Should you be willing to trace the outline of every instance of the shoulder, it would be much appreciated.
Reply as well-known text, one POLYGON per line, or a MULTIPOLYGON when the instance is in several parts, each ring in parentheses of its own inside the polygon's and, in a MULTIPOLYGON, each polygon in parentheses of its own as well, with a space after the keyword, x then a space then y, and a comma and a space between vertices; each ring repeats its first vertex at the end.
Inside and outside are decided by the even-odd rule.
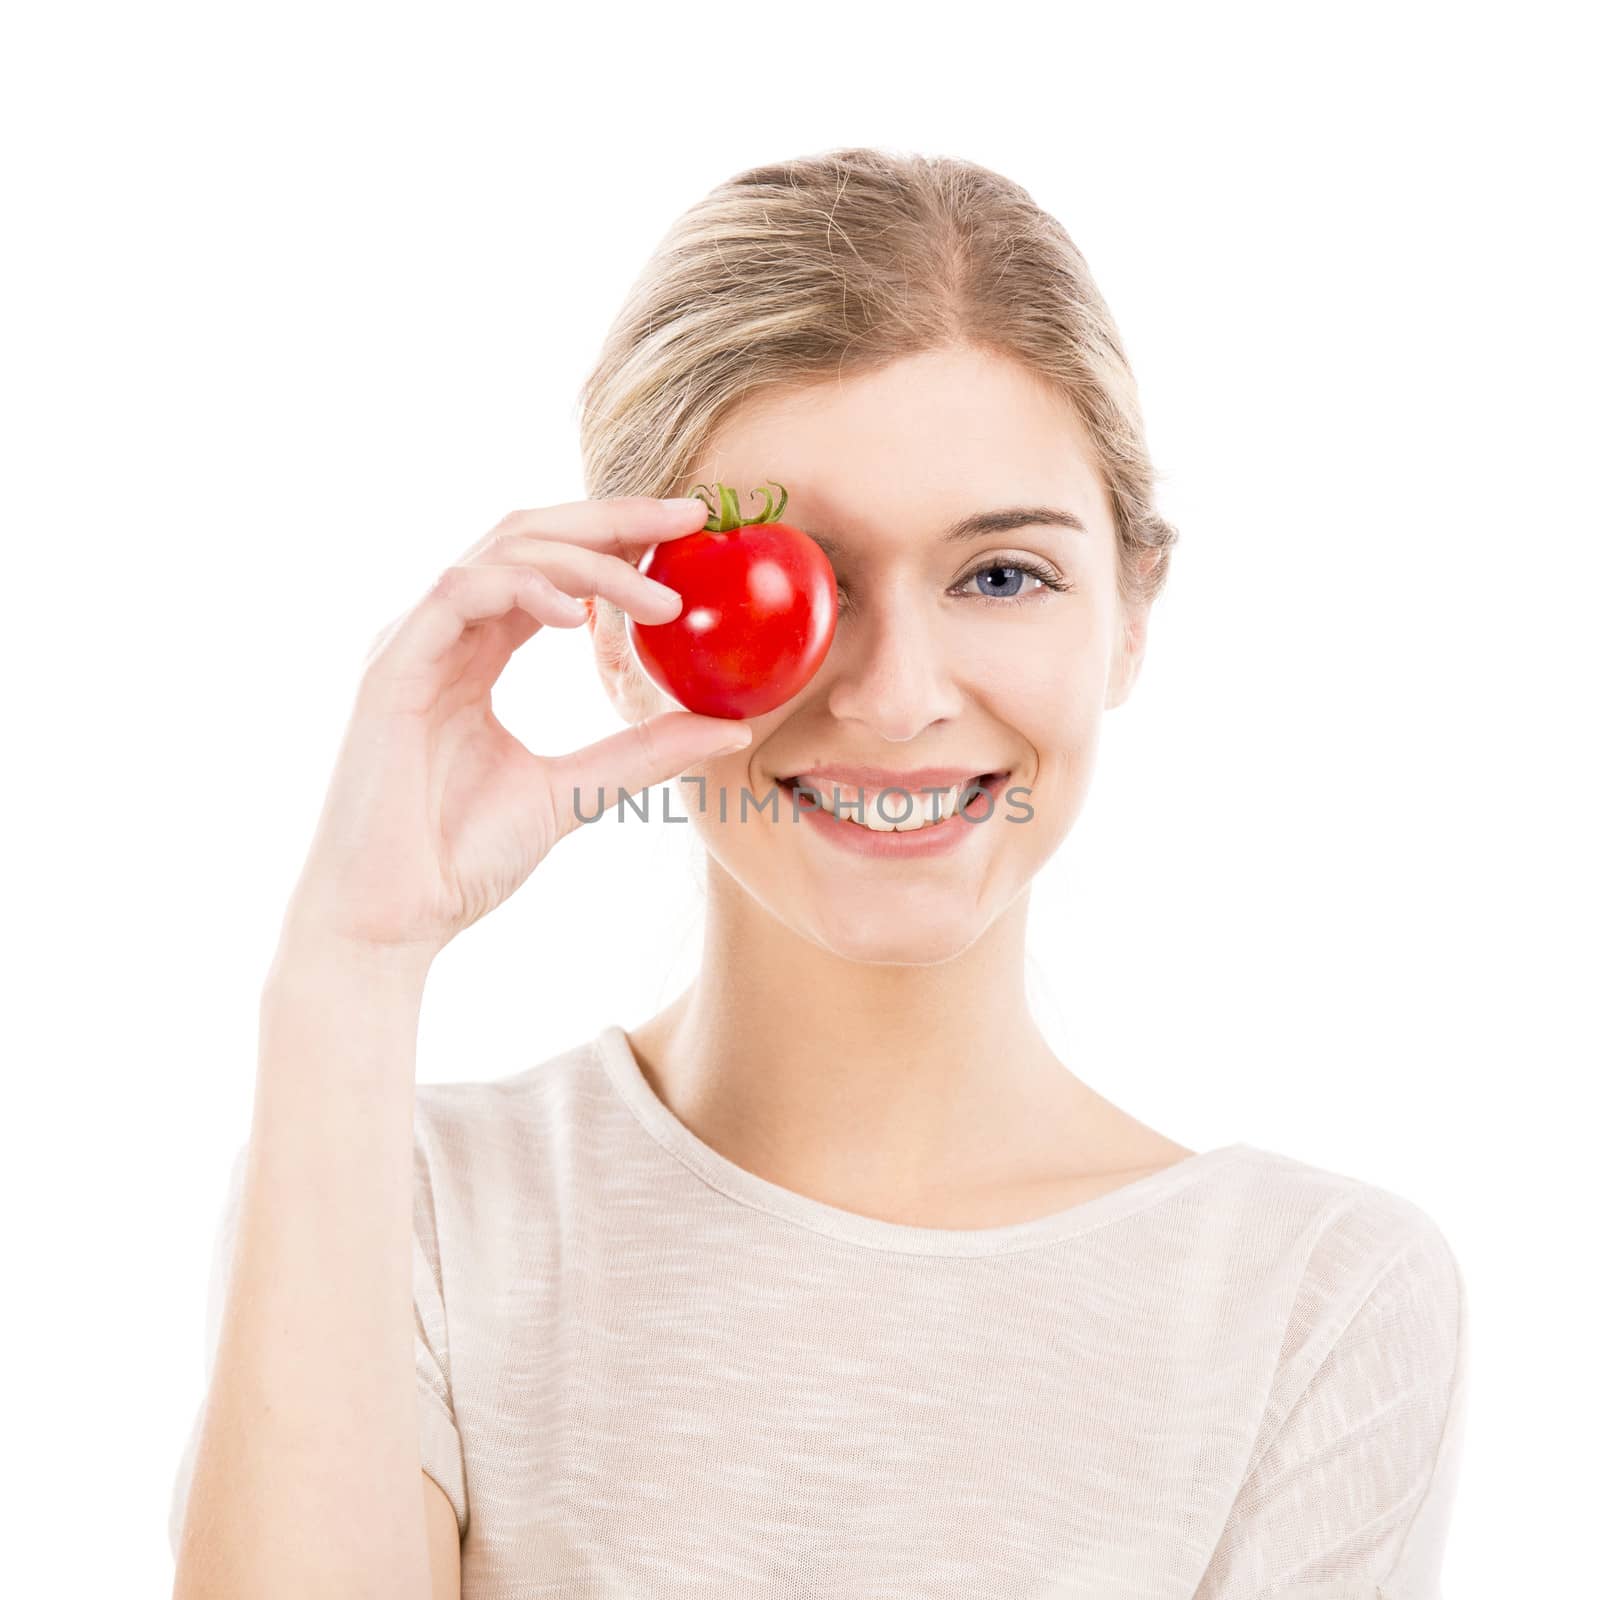
POLYGON ((1312 1346, 1327 1330, 1340 1328, 1368 1299, 1383 1302, 1401 1296, 1426 1297, 1448 1322, 1458 1313, 1463 1287, 1455 1250, 1433 1215, 1413 1197, 1356 1175, 1245 1142, 1179 1160, 1159 1193, 1174 1202, 1149 1210, 1143 1224, 1183 1257, 1188 1278, 1203 1267, 1230 1287, 1226 1299, 1239 1314, 1286 1324, 1284 1357, 1292 1359, 1297 1338, 1312 1346))
POLYGON ((415 1192, 418 1229, 424 1236, 471 1232, 481 1223, 490 1227, 513 1217, 548 1213, 574 1185, 592 1183, 598 1145, 605 1136, 607 1119, 615 1116, 614 1098, 598 1053, 597 1035, 567 1044, 533 1065, 501 1077, 417 1084, 413 1103, 415 1192))
POLYGON ((533 1065, 499 1077, 418 1083, 415 1088, 414 1120, 419 1150, 438 1166, 466 1165, 492 1157, 497 1150, 521 1151, 529 1141, 541 1140, 595 1100, 603 1085, 593 1037, 569 1044, 533 1065))
POLYGON ((1435 1217, 1411 1196, 1360 1177, 1266 1149, 1244 1145, 1239 1177, 1254 1203, 1276 1216, 1282 1229, 1303 1247, 1306 1269, 1325 1278, 1367 1283, 1369 1290, 1403 1275, 1402 1268, 1444 1281, 1458 1279, 1458 1265, 1451 1245, 1435 1217))
POLYGON ((1456 1382, 1463 1361, 1467 1316, 1466 1286, 1456 1251, 1437 1219, 1412 1197, 1356 1176, 1248 1145, 1236 1166, 1237 1200, 1247 1215, 1263 1220, 1279 1251, 1285 1311, 1279 1377, 1292 1390, 1323 1368, 1337 1349, 1347 1355, 1372 1341, 1389 1345, 1384 1360, 1425 1370, 1432 1381, 1456 1382))

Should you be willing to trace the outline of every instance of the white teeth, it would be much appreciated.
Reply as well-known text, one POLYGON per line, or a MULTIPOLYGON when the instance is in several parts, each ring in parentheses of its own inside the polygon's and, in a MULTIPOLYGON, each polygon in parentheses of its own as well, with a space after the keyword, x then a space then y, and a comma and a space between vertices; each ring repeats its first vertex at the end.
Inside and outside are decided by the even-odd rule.
POLYGON ((868 791, 862 806, 862 790, 853 786, 836 785, 830 782, 795 779, 795 784, 804 783, 809 797, 818 805, 841 820, 881 832, 913 831, 951 818, 965 793, 970 800, 977 775, 961 784, 932 793, 912 790, 909 807, 905 792, 868 791), (887 820, 884 813, 891 819, 905 815, 905 821, 887 820), (884 796, 881 811, 879 807, 880 794, 884 796))

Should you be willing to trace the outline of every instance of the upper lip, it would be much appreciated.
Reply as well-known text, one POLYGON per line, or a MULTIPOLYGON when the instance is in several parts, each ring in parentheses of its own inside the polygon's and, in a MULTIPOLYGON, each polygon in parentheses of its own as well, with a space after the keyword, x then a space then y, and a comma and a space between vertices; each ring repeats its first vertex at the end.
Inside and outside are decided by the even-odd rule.
POLYGON ((811 767, 788 775, 780 781, 791 781, 801 778, 812 781, 822 781, 870 790, 903 788, 915 791, 926 788, 949 788, 991 771, 1002 769, 946 766, 903 770, 899 771, 868 766, 825 764, 811 767))

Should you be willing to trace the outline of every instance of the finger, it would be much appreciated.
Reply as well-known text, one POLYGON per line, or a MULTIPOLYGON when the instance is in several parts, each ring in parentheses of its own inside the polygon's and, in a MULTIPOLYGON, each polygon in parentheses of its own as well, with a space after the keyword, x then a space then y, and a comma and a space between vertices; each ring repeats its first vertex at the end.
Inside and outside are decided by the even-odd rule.
POLYGON ((494 540, 510 534, 559 539, 636 562, 651 545, 700 530, 709 512, 708 503, 697 497, 685 502, 645 496, 623 496, 587 500, 512 512, 465 552, 457 564, 464 565, 480 557, 494 540))
POLYGON ((575 808, 581 808, 583 817, 592 818, 603 808, 617 804, 620 789, 636 795, 734 747, 747 748, 752 736, 748 724, 732 719, 719 719, 681 711, 664 711, 580 749, 548 759, 549 780, 564 832, 578 825, 575 808))
POLYGON ((543 572, 533 566, 480 564, 448 567, 418 604, 399 622, 380 652, 387 668, 402 673, 430 670, 458 642, 467 627, 505 615, 516 608, 526 612, 542 625, 582 626, 588 618, 582 602, 559 589, 543 572))
POLYGON ((553 540, 543 540, 527 535, 504 535, 494 541, 481 560, 497 564, 525 564, 538 568, 560 589, 580 599, 601 595, 644 623, 657 624, 671 620, 682 608, 680 592, 641 573, 631 562, 601 552, 553 540))
POLYGON ((403 614, 387 622, 374 636, 367 649, 364 659, 369 661, 377 655, 384 644, 403 619, 403 614))

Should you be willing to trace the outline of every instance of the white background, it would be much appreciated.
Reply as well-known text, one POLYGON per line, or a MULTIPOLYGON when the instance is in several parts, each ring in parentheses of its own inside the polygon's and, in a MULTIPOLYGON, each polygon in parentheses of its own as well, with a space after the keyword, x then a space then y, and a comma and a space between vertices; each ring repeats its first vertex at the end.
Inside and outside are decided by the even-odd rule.
MULTIPOLYGON (((1594 849, 1595 368, 1592 54, 1578 45, 1578 6, 654 7, 637 13, 281 5, 27 8, 0 40, 5 175, 3 651, 7 750, 4 1191, 7 1255, 8 1588, 20 1594, 168 1591, 167 1493, 201 1393, 206 1268, 228 1163, 249 1129, 258 991, 370 638, 508 510, 581 497, 575 394, 624 291, 671 220, 715 183, 752 163, 856 143, 972 158, 1023 182, 1083 248, 1130 347, 1179 545, 1135 696, 1109 719, 1089 806, 1035 890, 1029 973, 1043 1024, 1080 1077, 1191 1148, 1246 1140, 1398 1190, 1440 1221, 1466 1273, 1475 1333, 1467 1449, 1444 1585, 1450 1599, 1567 1593, 1592 1572, 1593 1317, 1594 849)), ((661 1006, 691 974, 698 940, 689 828, 580 828, 513 899, 439 958, 424 1002, 420 1078, 496 1077, 661 1006)), ((495 706, 534 748, 568 749, 616 729, 580 632, 548 631, 512 660, 495 706)))

